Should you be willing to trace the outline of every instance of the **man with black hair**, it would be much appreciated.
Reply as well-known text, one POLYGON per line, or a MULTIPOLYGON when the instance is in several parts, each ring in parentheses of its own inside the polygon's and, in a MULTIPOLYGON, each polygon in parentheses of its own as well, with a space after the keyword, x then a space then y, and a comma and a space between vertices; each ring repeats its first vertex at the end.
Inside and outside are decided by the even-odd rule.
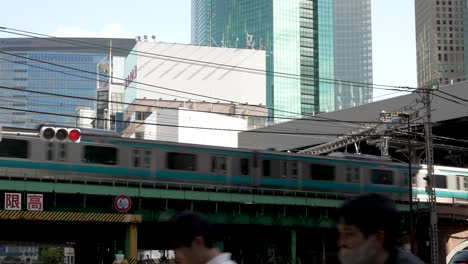
POLYGON ((338 222, 337 226, 339 233, 338 245, 340 249, 338 257, 342 264, 395 264, 399 263, 418 264, 423 264, 423 262, 415 256, 396 247, 399 221, 398 212, 394 203, 390 198, 377 194, 365 194, 346 202, 338 211, 338 222))
POLYGON ((175 254, 183 258, 183 263, 192 264, 236 264, 231 258, 231 253, 221 253, 219 249, 215 247, 215 232, 214 228, 205 217, 196 213, 186 211, 179 214, 172 218, 170 222, 173 237, 173 247, 175 250, 175 254))

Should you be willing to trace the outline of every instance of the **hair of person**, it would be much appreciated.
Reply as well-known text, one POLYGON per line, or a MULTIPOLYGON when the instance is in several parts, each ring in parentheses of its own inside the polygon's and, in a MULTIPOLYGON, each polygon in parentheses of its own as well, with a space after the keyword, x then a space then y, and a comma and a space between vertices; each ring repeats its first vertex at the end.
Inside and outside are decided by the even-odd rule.
POLYGON ((342 219, 345 224, 352 225, 358 228, 366 238, 380 231, 384 231, 384 249, 391 250, 396 245, 399 222, 399 218, 398 211, 393 200, 388 197, 378 194, 372 193, 359 196, 344 203, 342 207, 338 209, 338 219, 342 219))
POLYGON ((198 213, 193 212, 189 211, 185 211, 176 215, 170 220, 171 232, 173 248, 178 248, 182 246, 190 247, 192 243, 196 237, 203 237, 205 247, 209 248, 213 248, 215 243, 215 231, 213 225, 209 222, 207 218, 198 213))

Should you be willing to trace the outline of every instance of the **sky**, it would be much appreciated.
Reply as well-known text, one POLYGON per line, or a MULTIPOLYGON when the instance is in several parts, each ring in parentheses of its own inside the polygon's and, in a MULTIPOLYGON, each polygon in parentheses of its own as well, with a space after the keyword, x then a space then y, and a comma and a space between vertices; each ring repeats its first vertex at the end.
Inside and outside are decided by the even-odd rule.
MULTIPOLYGON (((190 0, 144 0, 124 1, 120 0, 104 1, 81 0, 75 2, 59 0, 45 0, 41 1, 21 0, 16 0, 2 6, 2 15, 0 19, 0 26, 30 31, 60 37, 113 37, 132 38, 145 35, 155 35, 157 41, 176 43, 190 43, 191 17, 190 0)), ((414 0, 372 0, 373 75, 375 84, 416 87, 417 83, 416 74, 416 56, 414 6, 414 0)), ((386 90, 374 89, 374 100, 380 100, 402 94, 386 90)), ((17 36, 0 32, 0 38, 17 36)))

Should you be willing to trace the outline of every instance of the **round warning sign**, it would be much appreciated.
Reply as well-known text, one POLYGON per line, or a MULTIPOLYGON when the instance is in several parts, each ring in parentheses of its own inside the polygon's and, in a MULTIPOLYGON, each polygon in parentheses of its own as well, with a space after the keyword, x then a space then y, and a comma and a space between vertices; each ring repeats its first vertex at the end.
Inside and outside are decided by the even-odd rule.
POLYGON ((130 197, 126 195, 119 195, 115 198, 114 202, 114 206, 116 210, 122 213, 124 213, 130 210, 132 203, 130 197))

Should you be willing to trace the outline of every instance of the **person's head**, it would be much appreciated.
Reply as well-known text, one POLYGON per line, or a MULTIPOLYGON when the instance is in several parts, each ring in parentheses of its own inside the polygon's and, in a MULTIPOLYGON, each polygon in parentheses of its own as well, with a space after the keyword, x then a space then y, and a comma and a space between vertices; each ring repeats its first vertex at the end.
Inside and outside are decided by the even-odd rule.
POLYGON ((170 221, 173 232, 173 246, 176 256, 181 256, 184 262, 188 264, 195 264, 204 263, 208 261, 210 257, 208 256, 210 251, 215 248, 215 235, 214 228, 205 217, 197 213, 185 211, 175 216, 170 221))
POLYGON ((357 197, 345 203, 338 211, 338 226, 339 236, 338 245, 340 248, 339 256, 342 263, 371 263, 389 253, 396 244, 398 225, 398 212, 394 203, 390 198, 377 194, 365 194, 357 197))

